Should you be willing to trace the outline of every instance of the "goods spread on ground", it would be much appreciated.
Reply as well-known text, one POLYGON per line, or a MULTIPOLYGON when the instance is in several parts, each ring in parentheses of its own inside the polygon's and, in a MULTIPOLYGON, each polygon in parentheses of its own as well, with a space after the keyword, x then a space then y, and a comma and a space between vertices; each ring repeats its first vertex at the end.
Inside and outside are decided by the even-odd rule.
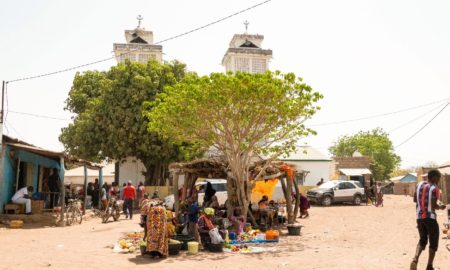
POLYGON ((230 239, 229 243, 234 245, 238 244, 255 243, 275 243, 279 241, 279 232, 275 230, 269 230, 264 233, 259 230, 253 230, 250 226, 249 229, 244 233, 242 233, 236 237, 230 237, 230 239))
POLYGON ((123 237, 114 245, 113 250, 114 252, 119 253, 134 253, 135 251, 139 251, 139 250, 144 234, 143 232, 135 232, 133 233, 128 233, 123 237))
POLYGON ((228 253, 241 254, 252 254, 259 253, 270 252, 275 253, 279 251, 275 248, 263 247, 259 247, 244 245, 232 245, 227 248, 224 248, 223 251, 228 253))

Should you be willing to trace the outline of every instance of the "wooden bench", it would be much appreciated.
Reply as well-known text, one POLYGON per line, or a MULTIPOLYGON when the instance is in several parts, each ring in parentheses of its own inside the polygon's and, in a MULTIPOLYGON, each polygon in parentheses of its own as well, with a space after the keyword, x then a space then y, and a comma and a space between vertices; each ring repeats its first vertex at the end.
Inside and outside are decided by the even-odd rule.
POLYGON ((25 205, 23 204, 8 203, 10 204, 6 204, 4 208, 5 208, 5 213, 8 214, 24 214, 25 212, 25 205))

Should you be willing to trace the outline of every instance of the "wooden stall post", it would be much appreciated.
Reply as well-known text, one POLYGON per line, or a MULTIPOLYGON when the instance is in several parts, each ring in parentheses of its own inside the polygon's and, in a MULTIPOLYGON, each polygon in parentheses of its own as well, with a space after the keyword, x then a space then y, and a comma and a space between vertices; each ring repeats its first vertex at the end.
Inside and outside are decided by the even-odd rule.
POLYGON ((83 215, 85 215, 86 211, 87 194, 87 178, 88 180, 87 166, 88 165, 84 164, 84 194, 83 211, 83 215))
POLYGON ((178 170, 174 172, 173 178, 174 196, 174 202, 175 216, 178 217, 179 213, 179 187, 178 183, 179 179, 179 172, 178 170))
MULTIPOLYGON (((64 183, 62 180, 61 196, 60 201, 61 201, 60 205, 61 205, 60 219, 60 223, 59 225, 64 227, 65 225, 64 215, 65 213, 65 188, 64 183)), ((64 166, 64 158, 61 157, 60 162, 61 166, 64 166)))
POLYGON ((97 207, 100 209, 101 209, 101 203, 100 196, 103 184, 103 171, 101 166, 99 169, 99 182, 98 180, 99 185, 98 194, 98 198, 99 198, 97 207))

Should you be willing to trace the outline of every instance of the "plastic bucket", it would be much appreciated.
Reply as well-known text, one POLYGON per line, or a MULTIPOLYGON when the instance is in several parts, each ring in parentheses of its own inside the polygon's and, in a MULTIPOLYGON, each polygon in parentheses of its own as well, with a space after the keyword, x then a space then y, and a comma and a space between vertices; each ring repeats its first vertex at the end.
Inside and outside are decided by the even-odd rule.
POLYGON ((198 252, 199 247, 199 243, 197 242, 188 242, 188 253, 191 254, 197 254, 198 252))
POLYGON ((263 240, 261 241, 266 240, 266 234, 262 233, 258 233, 256 236, 257 241, 258 240, 263 240))
POLYGON ((290 226, 288 225, 287 227, 288 231, 288 235, 292 236, 296 236, 300 235, 301 230, 301 226, 296 225, 290 226))

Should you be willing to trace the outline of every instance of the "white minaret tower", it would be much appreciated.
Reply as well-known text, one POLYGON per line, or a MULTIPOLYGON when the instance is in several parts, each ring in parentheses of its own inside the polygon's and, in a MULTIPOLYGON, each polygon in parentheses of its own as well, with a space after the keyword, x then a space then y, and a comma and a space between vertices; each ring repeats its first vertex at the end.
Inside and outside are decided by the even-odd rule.
POLYGON ((158 60, 158 61, 162 62, 162 45, 153 45, 153 35, 152 31, 147 31, 141 27, 141 22, 143 18, 140 14, 137 18, 138 22, 138 26, 133 30, 125 30, 125 35, 126 43, 114 43, 113 48, 117 62, 123 62, 127 59, 131 61, 135 61, 143 63, 147 63, 149 59, 153 58, 158 60))
POLYGON ((269 62, 272 57, 272 50, 266 49, 262 49, 261 46, 264 36, 262 35, 251 35, 247 33, 249 22, 245 21, 244 23, 245 27, 245 34, 235 34, 230 42, 229 47, 222 60, 222 64, 227 71, 238 72, 236 71, 255 73, 263 73, 268 70, 269 62))

